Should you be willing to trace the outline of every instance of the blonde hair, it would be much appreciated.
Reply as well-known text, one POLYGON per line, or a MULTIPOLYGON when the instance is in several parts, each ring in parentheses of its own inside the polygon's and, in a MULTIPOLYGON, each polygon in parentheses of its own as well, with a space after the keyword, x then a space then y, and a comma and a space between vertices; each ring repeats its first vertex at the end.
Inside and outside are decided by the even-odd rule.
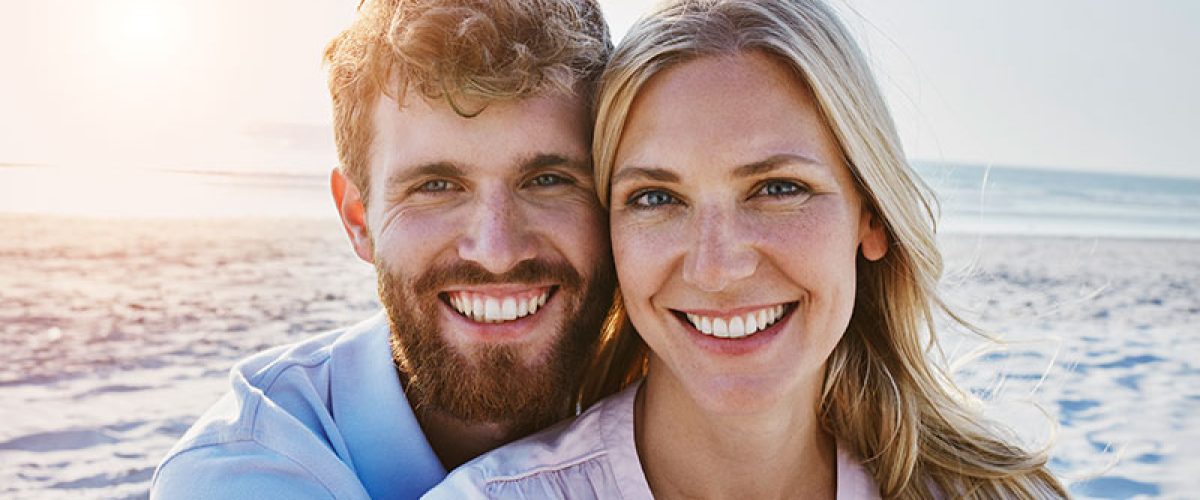
MULTIPOLYGON (((596 183, 602 201, 607 207, 609 181, 628 113, 640 89, 659 72, 696 58, 762 51, 793 68, 799 85, 809 85, 838 142, 868 209, 882 220, 892 246, 878 263, 859 258, 857 292, 853 315, 844 336, 829 358, 819 411, 824 428, 863 460, 885 498, 929 498, 937 491, 964 498, 1025 498, 1066 497, 1066 491, 1047 470, 1045 453, 1029 453, 1012 444, 966 404, 969 397, 955 387, 946 373, 932 364, 927 352, 936 345, 935 309, 975 331, 943 302, 936 289, 944 267, 935 240, 936 198, 906 162, 896 129, 863 55, 848 32, 828 6, 813 0, 679 0, 663 5, 634 25, 616 50, 600 82, 593 149, 596 183)), ((604 333, 592 375, 585 385, 590 400, 610 393, 645 374, 647 349, 619 311, 604 333)))
POLYGON ((485 102, 529 97, 550 92, 583 93, 580 98, 590 102, 596 81, 612 49, 608 30, 595 0, 380 0, 364 1, 353 24, 329 43, 323 57, 329 69, 328 83, 333 103, 335 137, 341 167, 366 199, 369 183, 368 159, 373 136, 372 111, 381 93, 402 101, 405 92, 413 89, 429 99, 445 99, 456 112, 469 118, 483 109, 464 110, 460 106, 461 98, 485 102))

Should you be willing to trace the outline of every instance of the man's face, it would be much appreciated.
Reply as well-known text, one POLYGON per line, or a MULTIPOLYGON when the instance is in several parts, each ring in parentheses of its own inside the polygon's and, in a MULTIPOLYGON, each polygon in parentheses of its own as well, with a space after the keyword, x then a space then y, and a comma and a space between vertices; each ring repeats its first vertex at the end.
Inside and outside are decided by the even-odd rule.
POLYGON ((560 95, 493 103, 473 119, 459 116, 446 103, 409 93, 404 107, 382 95, 374 111, 375 138, 371 153, 370 192, 366 215, 383 302, 393 326, 393 350, 408 380, 407 393, 414 406, 442 411, 468 421, 501 422, 530 427, 545 425, 564 415, 609 304, 614 280, 605 218, 595 196, 588 149, 589 121, 581 99, 560 95))

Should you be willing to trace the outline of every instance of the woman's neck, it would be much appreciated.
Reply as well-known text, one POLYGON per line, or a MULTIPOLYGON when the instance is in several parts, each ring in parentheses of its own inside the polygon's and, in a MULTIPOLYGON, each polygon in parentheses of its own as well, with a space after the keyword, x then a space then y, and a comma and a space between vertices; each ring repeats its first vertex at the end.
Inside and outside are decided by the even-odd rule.
POLYGON ((708 412, 697 404, 671 376, 655 377, 652 369, 635 403, 635 440, 647 480, 656 498, 836 498, 836 445, 833 439, 820 428, 815 412, 818 387, 809 389, 801 398, 772 405, 769 410, 752 414, 719 415, 708 412))

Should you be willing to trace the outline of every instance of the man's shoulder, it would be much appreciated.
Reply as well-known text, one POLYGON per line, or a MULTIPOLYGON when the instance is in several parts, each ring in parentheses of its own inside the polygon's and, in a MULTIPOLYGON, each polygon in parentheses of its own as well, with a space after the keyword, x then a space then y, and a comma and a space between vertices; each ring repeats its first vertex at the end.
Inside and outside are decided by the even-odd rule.
POLYGON ((276 423, 271 420, 284 414, 294 416, 298 413, 309 414, 317 407, 327 408, 329 368, 332 346, 355 329, 358 325, 327 332, 295 343, 274 347, 252 355, 236 363, 229 373, 229 391, 214 405, 208 409, 188 431, 172 451, 172 455, 187 448, 209 446, 217 443, 253 440, 265 430, 262 426, 276 423))
MULTIPOLYGON (((251 356, 237 363, 230 373, 230 390, 194 424, 168 454, 154 475, 153 488, 156 493, 200 488, 207 492, 237 485, 240 491, 266 491, 282 481, 298 488, 307 484, 316 486, 304 489, 312 494, 299 498, 357 497, 356 493, 366 494, 356 478, 353 462, 341 426, 353 426, 355 421, 337 422, 334 403, 338 372, 333 365, 339 361, 344 365, 354 365, 362 355, 387 350, 386 328, 381 329, 381 319, 377 316, 357 325, 325 333, 300 342, 270 349, 251 356)), ((395 376, 384 367, 375 378, 395 376)))

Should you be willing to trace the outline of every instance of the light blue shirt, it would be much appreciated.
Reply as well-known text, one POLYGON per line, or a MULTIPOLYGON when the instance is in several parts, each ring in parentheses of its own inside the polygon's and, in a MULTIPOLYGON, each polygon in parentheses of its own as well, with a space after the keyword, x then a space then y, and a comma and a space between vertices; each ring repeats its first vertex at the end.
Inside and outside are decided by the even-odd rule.
POLYGON ((150 497, 163 499, 194 498, 266 500, 271 499, 409 499, 419 497, 445 477, 446 472, 424 436, 400 384, 391 355, 388 322, 383 312, 353 327, 324 334, 302 342, 265 351, 238 363, 230 373, 231 391, 201 417, 168 454, 154 475, 150 497))
MULTIPOLYGON (((640 382, 601 401, 573 420, 566 421, 533 435, 490 452, 456 469, 440 484, 424 496, 425 500, 475 499, 567 499, 571 500, 612 499, 652 500, 653 496, 643 471, 634 437, 634 404, 640 382)), ((858 461, 846 450, 839 446, 837 450, 837 500, 878 500, 880 496, 876 483, 858 461)))

